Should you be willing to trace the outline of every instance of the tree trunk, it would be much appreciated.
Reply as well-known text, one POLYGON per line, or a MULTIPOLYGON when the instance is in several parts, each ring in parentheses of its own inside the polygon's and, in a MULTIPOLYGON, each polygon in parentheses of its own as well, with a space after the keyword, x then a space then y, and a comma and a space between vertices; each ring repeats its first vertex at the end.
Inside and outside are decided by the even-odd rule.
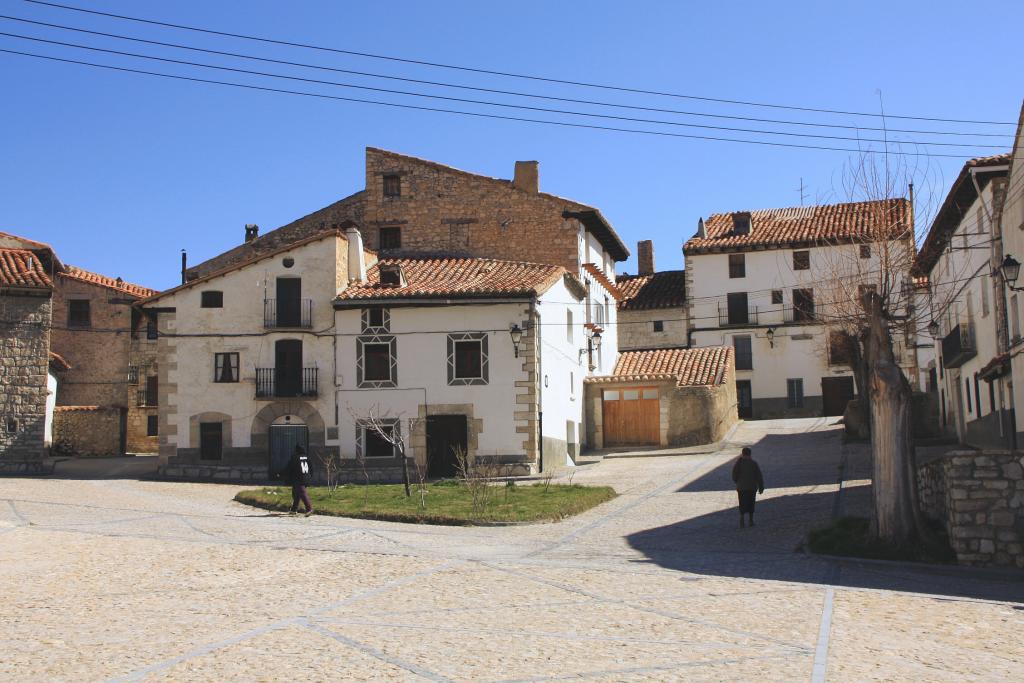
POLYGON ((864 304, 868 325, 865 340, 868 392, 870 402, 871 440, 873 455, 873 490, 875 517, 872 528, 878 538, 897 545, 917 537, 918 522, 916 473, 911 421, 911 389, 893 354, 891 333, 882 310, 881 299, 875 294, 869 294, 864 304))
POLYGON ((405 495, 407 498, 411 497, 410 479, 408 467, 408 461, 404 446, 399 446, 402 463, 403 480, 405 495))

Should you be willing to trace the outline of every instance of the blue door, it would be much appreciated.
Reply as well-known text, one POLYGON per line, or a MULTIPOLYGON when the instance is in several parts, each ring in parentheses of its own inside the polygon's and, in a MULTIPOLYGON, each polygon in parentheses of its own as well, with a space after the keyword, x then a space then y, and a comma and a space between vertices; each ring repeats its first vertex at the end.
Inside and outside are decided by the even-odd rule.
POLYGON ((269 429, 269 443, 270 447, 268 471, 272 478, 285 470, 297 444, 299 445, 308 453, 308 428, 303 425, 272 425, 269 429))

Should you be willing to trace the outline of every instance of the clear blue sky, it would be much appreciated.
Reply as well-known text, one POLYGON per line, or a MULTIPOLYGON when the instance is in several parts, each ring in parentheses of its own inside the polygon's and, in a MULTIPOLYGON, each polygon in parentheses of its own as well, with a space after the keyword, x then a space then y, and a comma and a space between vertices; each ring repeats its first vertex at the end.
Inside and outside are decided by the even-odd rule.
MULTIPOLYGON (((655 137, 459 117, 248 91, 112 72, 0 54, 0 229, 52 243, 66 262, 160 289, 177 283, 181 247, 197 262, 241 242, 244 223, 258 223, 265 232, 363 188, 363 147, 378 146, 493 176, 510 177, 517 158, 541 161, 541 189, 599 206, 634 252, 637 239, 654 239, 659 269, 682 267, 680 244, 693 234, 698 217, 721 211, 798 205, 801 176, 809 198, 844 199, 839 183, 844 153, 655 137)), ((752 3, 529 2, 497 3, 194 1, 65 0, 68 4, 184 24, 424 60, 683 93, 855 111, 878 111, 878 89, 888 113, 1015 122, 1023 95, 1019 38, 1024 12, 1019 2, 991 2, 974 9, 962 2, 752 3)), ((0 0, 0 13, 103 31, 378 73, 693 111, 836 123, 876 121, 599 91, 455 72, 194 34, 6 0, 0 0)), ((299 69, 246 62, 2 21, 0 31, 279 73, 300 74, 299 69)), ((0 36, 0 47, 238 82, 259 82, 256 78, 92 53, 0 36)), ((761 124, 583 107, 588 111, 724 125, 772 128, 761 124)), ((889 126, 1010 133, 1012 128, 889 120, 889 126)), ((409 102, 408 98, 279 81, 277 87, 409 102)), ((956 159, 932 159, 944 194, 962 162, 956 159)), ((307 71, 314 78, 378 85, 376 79, 307 71)), ((932 148, 968 156, 988 155, 997 149, 932 148)), ((444 94, 507 101, 514 98, 448 90, 444 94)), ((478 111, 497 111, 477 105, 435 104, 478 111)), ((383 87, 435 91, 422 86, 383 83, 383 87)), ((707 131, 709 135, 755 138, 752 134, 707 131)), ((1010 137, 971 141, 1010 145, 1010 137)), ((619 269, 635 272, 635 256, 619 269)), ((522 114, 568 121, 564 115, 522 114)), ((605 122, 642 129, 655 125, 605 122)))

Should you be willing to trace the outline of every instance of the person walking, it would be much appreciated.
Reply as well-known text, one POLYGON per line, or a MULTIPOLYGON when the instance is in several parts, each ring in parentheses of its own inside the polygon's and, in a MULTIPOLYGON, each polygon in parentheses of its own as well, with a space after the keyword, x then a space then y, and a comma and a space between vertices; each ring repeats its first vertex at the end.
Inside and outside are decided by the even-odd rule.
POLYGON ((741 528, 746 527, 744 515, 748 515, 750 526, 754 527, 754 510, 756 493, 764 493, 764 483, 762 473, 756 461, 752 457, 750 448, 744 447, 739 458, 735 462, 732 472, 732 478, 736 485, 738 496, 741 528))
POLYGON ((309 461, 301 445, 296 445, 286 470, 287 482, 291 485, 293 502, 289 514, 293 515, 297 513, 300 499, 305 508, 304 516, 308 517, 314 512, 306 488, 309 483, 310 473, 309 461))

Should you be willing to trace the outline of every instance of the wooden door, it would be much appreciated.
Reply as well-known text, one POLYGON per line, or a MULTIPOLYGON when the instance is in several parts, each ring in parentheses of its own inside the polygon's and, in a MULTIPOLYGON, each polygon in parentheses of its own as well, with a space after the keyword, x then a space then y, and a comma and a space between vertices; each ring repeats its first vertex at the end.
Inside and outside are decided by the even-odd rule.
POLYGON ((752 389, 750 380, 738 380, 736 383, 736 388, 738 417, 742 419, 752 419, 753 415, 752 406, 752 389))
POLYGON ((308 455, 308 428, 303 425, 270 425, 269 430, 269 454, 268 469, 270 476, 274 478, 285 470, 297 445, 302 447, 308 455))
POLYGON ((467 417, 463 415, 436 415, 427 417, 426 431, 427 439, 428 476, 432 478, 451 478, 459 475, 459 466, 456 451, 465 455, 468 451, 468 430, 467 417))
POLYGON ((630 387, 618 389, 606 389, 603 393, 603 429, 605 446, 636 445, 660 445, 660 408, 659 391, 657 387, 630 387))
POLYGON ((277 296, 277 319, 276 323, 278 327, 301 327, 301 278, 278 278, 276 282, 277 296))
POLYGON ((821 381, 823 401, 823 415, 828 416, 836 416, 843 415, 849 401, 854 399, 855 393, 853 377, 823 377, 821 381))
POLYGON ((302 381, 302 340, 285 339, 275 342, 275 379, 274 396, 281 397, 292 397, 301 395, 302 381))

